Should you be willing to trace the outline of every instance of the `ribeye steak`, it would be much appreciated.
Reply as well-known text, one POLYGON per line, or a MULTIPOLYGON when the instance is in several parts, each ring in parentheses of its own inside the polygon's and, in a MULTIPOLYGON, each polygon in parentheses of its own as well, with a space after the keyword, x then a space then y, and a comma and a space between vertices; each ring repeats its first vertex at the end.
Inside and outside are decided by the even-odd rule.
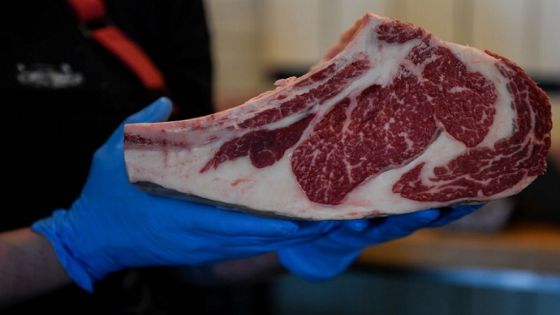
POLYGON ((505 58, 490 52, 442 41, 419 27, 371 14, 367 14, 355 24, 312 70, 302 77, 279 80, 276 89, 260 95, 235 108, 201 118, 163 123, 127 125, 125 131, 125 157, 130 181, 150 191, 189 198, 193 196, 236 208, 305 219, 346 219, 407 212, 459 203, 484 201, 513 195, 527 186, 546 169, 546 155, 550 144, 551 116, 548 98, 519 66, 505 58))

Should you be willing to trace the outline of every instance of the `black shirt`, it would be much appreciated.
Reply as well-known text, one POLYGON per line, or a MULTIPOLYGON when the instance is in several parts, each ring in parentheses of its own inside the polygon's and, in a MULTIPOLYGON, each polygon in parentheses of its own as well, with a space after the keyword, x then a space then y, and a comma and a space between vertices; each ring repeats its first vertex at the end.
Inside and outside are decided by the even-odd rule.
MULTIPOLYGON (((17 207, 0 213, 0 229, 8 229, 28 225, 38 218, 49 214, 54 208, 67 207, 76 197, 86 177, 91 155, 105 140, 124 118, 149 104, 155 97, 143 88, 135 76, 116 58, 82 33, 64 0, 19 0, 7 7, 2 7, 0 20, 6 25, 0 28, 3 50, 0 62, 0 84, 2 103, 4 146, 8 176, 3 178, 10 186, 9 195, 17 207), (49 76, 56 78, 47 83, 40 79, 49 76)), ((180 114, 173 119, 204 115, 211 112, 210 63, 207 31, 200 1, 163 0, 107 0, 109 17, 147 52, 165 76, 171 97, 180 108, 180 114)))
MULTIPOLYGON (((124 118, 144 107, 158 96, 143 88, 139 80, 122 62, 83 33, 64 0, 18 0, 1 6, 0 13, 0 90, 4 164, 3 179, 8 189, 4 194, 4 205, 0 213, 0 231, 27 226, 58 208, 67 208, 78 195, 86 179, 92 155, 124 118)), ((169 94, 179 110, 173 119, 192 117, 211 113, 211 67, 208 35, 202 1, 184 0, 107 0, 108 17, 149 54, 164 76, 169 94)), ((73 287, 1 312, 3 314, 23 314, 39 310, 43 313, 53 310, 55 314, 82 314, 107 313, 118 304, 126 304, 129 297, 119 295, 123 275, 109 284, 99 283, 97 293, 92 296, 73 287), (100 300, 112 302, 99 304, 100 300)))

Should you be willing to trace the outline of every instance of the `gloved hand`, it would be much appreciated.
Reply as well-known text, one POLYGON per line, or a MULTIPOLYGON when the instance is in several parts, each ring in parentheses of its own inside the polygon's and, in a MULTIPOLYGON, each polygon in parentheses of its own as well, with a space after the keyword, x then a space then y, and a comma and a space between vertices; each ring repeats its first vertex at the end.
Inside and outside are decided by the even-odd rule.
MULTIPOLYGON (((61 263, 71 278, 84 289, 92 291, 94 282, 111 272, 130 267, 154 265, 194 265, 260 254, 277 250, 285 246, 312 239, 332 227, 331 223, 299 225, 295 222, 254 216, 247 214, 223 210, 210 206, 149 195, 128 183, 123 156, 123 126, 121 125, 95 154, 87 181, 79 197, 68 210, 58 210, 50 217, 34 223, 32 229, 46 237, 52 245, 61 263)), ((160 99, 150 106, 127 119, 124 123, 143 122, 157 122, 167 119, 171 110, 171 103, 166 99, 160 99)))
POLYGON ((345 270, 359 255, 365 247, 374 245, 406 236, 421 228, 438 227, 460 218, 481 207, 481 205, 462 205, 451 208, 425 210, 402 215, 391 216, 379 219, 342 221, 323 237, 296 246, 283 249, 278 252, 279 260, 290 272, 308 280, 321 280, 333 277, 345 270))

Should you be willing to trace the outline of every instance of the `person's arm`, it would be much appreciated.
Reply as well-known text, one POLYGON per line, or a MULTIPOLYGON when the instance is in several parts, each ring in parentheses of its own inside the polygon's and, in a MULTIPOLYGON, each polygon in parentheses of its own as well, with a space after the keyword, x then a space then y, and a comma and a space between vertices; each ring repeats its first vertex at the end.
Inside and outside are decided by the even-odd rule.
MULTIPOLYGON (((94 290, 94 283, 109 274, 127 268, 150 266, 205 265, 228 260, 254 256, 276 251, 284 247, 306 242, 319 237, 335 226, 329 222, 303 224, 293 221, 262 217, 235 211, 228 211, 208 205, 150 195, 141 191, 129 183, 126 172, 123 150, 123 124, 113 133, 109 139, 94 155, 88 178, 80 195, 69 209, 56 209, 51 216, 35 222, 30 228, 3 234, 0 249, 0 301, 5 304, 14 302, 15 298, 28 298, 68 283, 68 276, 80 287, 90 292, 94 290)), ((165 120, 171 111, 171 103, 166 99, 161 99, 129 118, 124 123, 147 123, 165 120)))
POLYGON ((71 283, 71 280, 65 272, 63 268, 59 263, 55 253, 49 242, 45 238, 34 232, 29 227, 9 232, 0 233, 0 306, 17 301, 24 298, 35 296, 62 286, 71 283))

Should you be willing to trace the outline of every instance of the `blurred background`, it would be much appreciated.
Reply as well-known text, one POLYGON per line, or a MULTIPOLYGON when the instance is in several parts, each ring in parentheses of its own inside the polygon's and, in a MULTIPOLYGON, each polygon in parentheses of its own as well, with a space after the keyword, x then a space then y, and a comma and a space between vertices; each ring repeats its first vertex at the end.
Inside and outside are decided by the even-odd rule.
POLYGON ((259 93, 270 89, 275 79, 305 73, 338 38, 341 33, 368 11, 414 23, 427 29, 442 39, 493 51, 508 57, 522 66, 547 91, 553 104, 554 128, 548 172, 522 193, 514 198, 492 202, 475 214, 446 228, 420 232, 410 237, 367 250, 349 272, 331 281, 312 284, 287 276, 268 281, 226 288, 213 288, 216 296, 202 303, 200 311, 210 314, 225 312, 241 314, 560 314, 560 17, 560 0, 221 0, 207 0, 206 5, 212 35, 215 70, 215 104, 217 111, 240 104, 259 93))
POLYGON ((216 80, 217 104, 220 110, 270 88, 272 80, 279 74, 302 73, 318 61, 330 46, 338 40, 340 34, 368 11, 414 23, 423 27, 443 39, 494 51, 515 61, 540 81, 558 81, 560 77, 560 18, 560 2, 555 0, 334 0, 205 0, 213 39, 216 80))

